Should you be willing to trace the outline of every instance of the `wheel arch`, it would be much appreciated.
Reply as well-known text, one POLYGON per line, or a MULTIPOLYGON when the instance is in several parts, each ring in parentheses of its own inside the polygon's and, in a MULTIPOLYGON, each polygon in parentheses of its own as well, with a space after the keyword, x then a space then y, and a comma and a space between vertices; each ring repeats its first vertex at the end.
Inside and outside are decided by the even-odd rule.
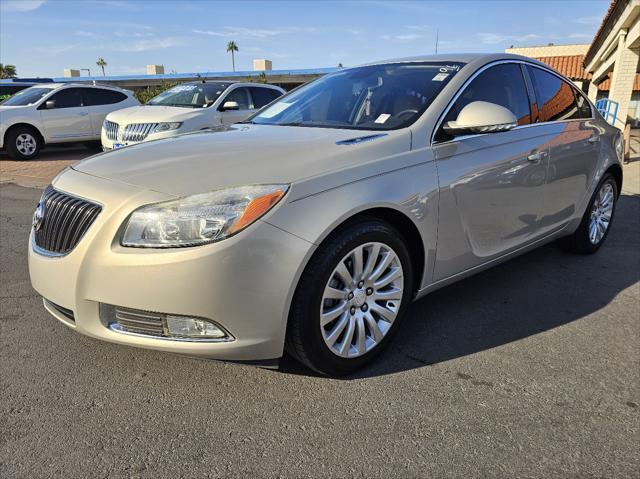
MULTIPOLYGON (((426 255, 422 236, 413 220, 405 213, 389 206, 375 206, 368 208, 353 212, 339 222, 323 234, 317 243, 319 245, 326 241, 330 236, 342 229, 356 222, 367 219, 376 219, 385 222, 399 231, 402 235, 406 242, 414 269, 413 282, 412 286, 414 294, 420 289, 421 282, 424 276, 426 264, 426 255)), ((303 270, 307 267, 305 263, 303 270)))
POLYGON ((622 188, 623 176, 623 172, 622 168, 619 163, 614 163, 606 170, 605 175, 608 173, 612 174, 616 182, 618 198, 620 196, 622 188))
POLYGON ((38 138, 37 138, 42 148, 45 144, 44 136, 37 126, 32 124, 24 122, 20 122, 14 124, 7 128, 4 135, 3 142, 6 149, 7 140, 9 133, 20 127, 24 127, 28 128, 32 130, 37 134, 38 138))

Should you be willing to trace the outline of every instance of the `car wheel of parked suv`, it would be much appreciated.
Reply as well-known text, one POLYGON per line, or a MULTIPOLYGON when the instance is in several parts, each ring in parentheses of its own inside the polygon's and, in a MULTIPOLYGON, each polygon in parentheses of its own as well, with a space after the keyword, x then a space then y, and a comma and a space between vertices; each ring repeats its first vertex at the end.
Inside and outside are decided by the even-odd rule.
POLYGON ((15 160, 27 160, 35 158, 39 153, 41 147, 40 143, 39 136, 32 128, 26 127, 18 127, 9 131, 6 138, 6 149, 9 156, 15 160))
POLYGON ((608 173, 604 177, 596 189, 585 212, 581 222, 577 230, 570 236, 563 238, 560 243, 562 247, 568 251, 580 254, 588 254, 595 253, 604 242, 609 232, 610 226, 614 216, 616 203, 618 196, 618 191, 617 184, 612 174, 608 173))
POLYGON ((318 248, 304 271, 295 293, 290 313, 287 335, 287 351, 309 367, 323 374, 336 375, 348 374, 365 365, 381 352, 394 335, 412 297, 413 289, 412 267, 409 252, 401 233, 387 224, 375 219, 365 219, 341 229, 334 233, 318 248))

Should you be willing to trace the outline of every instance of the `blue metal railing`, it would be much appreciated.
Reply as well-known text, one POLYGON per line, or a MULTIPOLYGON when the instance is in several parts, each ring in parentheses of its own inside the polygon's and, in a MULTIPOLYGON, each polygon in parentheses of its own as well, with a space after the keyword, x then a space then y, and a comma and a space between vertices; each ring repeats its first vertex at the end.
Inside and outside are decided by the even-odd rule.
POLYGON ((595 105, 597 109, 606 121, 613 125, 615 125, 617 117, 619 105, 618 102, 613 101, 606 98, 604 98, 597 101, 595 105))

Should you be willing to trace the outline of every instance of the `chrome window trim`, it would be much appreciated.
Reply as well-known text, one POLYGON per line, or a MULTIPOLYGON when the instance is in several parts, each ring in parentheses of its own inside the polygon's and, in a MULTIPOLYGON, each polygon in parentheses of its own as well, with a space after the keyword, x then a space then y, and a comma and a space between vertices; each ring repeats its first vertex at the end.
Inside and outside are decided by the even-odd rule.
MULTIPOLYGON (((441 145, 450 143, 473 137, 481 136, 494 133, 485 133, 465 135, 449 140, 441 142, 436 142, 435 139, 436 132, 440 129, 445 118, 454 104, 473 80, 483 72, 491 67, 502 64, 518 64, 530 66, 538 68, 552 74, 570 85, 574 90, 578 90, 572 83, 572 82, 553 70, 527 61, 514 59, 506 59, 504 60, 497 60, 484 65, 473 73, 460 88, 452 98, 439 116, 435 126, 430 137, 430 146, 441 145)), ((591 107, 591 118, 583 118, 532 123, 518 126, 509 131, 518 130, 524 128, 542 125, 579 121, 584 121, 594 119, 594 107, 588 98, 581 92, 591 107)))

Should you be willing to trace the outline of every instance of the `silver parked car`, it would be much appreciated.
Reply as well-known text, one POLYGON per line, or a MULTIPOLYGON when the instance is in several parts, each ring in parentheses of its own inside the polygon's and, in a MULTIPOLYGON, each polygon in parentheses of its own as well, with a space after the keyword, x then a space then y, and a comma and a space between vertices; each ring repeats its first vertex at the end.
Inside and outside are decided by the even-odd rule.
POLYGON ((61 173, 45 191, 34 215, 29 258, 32 285, 43 296, 46 309, 64 324, 83 334, 117 343, 222 360, 271 361, 288 352, 315 371, 333 375, 349 373, 371 361, 391 341, 411 301, 445 285, 555 239, 576 253, 593 253, 603 244, 609 231, 622 181, 622 138, 620 132, 605 122, 580 90, 545 65, 524 57, 498 54, 430 56, 389 61, 341 70, 293 91, 244 122, 221 131, 193 133, 95 156, 61 173))

